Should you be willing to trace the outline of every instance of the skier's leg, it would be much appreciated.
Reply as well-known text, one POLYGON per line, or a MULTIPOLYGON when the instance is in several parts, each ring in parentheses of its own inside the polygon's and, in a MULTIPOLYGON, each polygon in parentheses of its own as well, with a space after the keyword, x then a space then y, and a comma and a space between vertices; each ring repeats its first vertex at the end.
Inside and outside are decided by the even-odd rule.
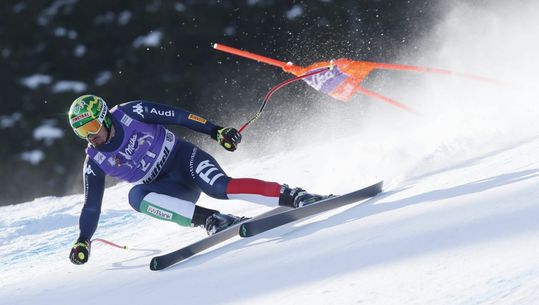
POLYGON ((282 186, 278 183, 249 178, 232 178, 227 175, 215 159, 210 155, 196 146, 192 145, 190 151, 189 164, 189 171, 195 185, 208 195, 214 198, 221 199, 240 199, 252 202, 273 205, 279 204, 280 191, 282 186))
POLYGON ((217 213, 217 211, 194 205, 201 193, 169 181, 159 181, 148 184, 142 184, 134 186, 129 193, 129 204, 136 210, 161 220, 171 221, 183 226, 204 226, 207 217, 217 213))
MULTIPOLYGON (((241 199, 257 203, 295 207, 303 205, 303 199, 309 198, 309 203, 328 197, 308 193, 301 189, 292 189, 287 186, 278 183, 249 178, 234 179, 228 176, 213 157, 193 144, 188 142, 181 141, 174 152, 174 157, 170 159, 170 163, 168 169, 161 180, 166 180, 174 185, 193 190, 199 190, 214 198, 221 199, 241 199)), ((190 217, 192 225, 199 226, 204 226, 210 235, 242 220, 242 217, 231 215, 223 215, 217 211, 204 208, 199 206, 193 207, 189 204, 189 209, 182 214, 184 217, 178 223, 186 225, 190 217)), ((171 195, 176 198, 166 200, 162 197, 153 196, 146 198, 155 201, 175 201, 178 206, 186 203, 178 203, 178 198, 185 198, 177 195, 171 195)), ((140 201, 141 194, 132 200, 136 203, 140 201)), ((197 201, 198 197, 191 199, 193 203, 197 201)), ((165 196, 170 194, 164 191, 165 196)), ((141 190, 146 189, 140 185, 141 190)))

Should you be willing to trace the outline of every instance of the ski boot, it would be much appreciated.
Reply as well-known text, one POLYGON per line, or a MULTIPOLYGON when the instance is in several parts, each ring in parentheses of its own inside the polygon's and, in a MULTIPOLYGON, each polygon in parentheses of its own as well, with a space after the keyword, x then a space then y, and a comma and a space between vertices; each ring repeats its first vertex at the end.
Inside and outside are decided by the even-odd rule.
POLYGON ((217 212, 207 217, 205 223, 205 228, 208 235, 212 235, 217 233, 231 226, 243 221, 247 220, 249 218, 236 216, 229 214, 222 214, 217 212))
POLYGON ((335 196, 333 195, 323 195, 313 194, 308 192, 301 188, 289 188, 287 184, 281 186, 279 201, 279 205, 286 206, 294 208, 298 208, 304 206, 309 205, 318 201, 326 199, 335 196))

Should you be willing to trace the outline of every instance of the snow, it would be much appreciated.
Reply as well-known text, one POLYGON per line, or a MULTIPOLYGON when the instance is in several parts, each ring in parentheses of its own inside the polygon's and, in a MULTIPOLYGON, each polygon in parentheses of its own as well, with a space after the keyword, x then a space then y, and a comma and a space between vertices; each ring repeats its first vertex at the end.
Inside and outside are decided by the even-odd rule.
POLYGON ((10 115, 0 115, 0 129, 9 128, 14 127, 17 122, 22 119, 22 114, 18 112, 16 112, 10 115))
POLYGON ((21 155, 21 159, 30 163, 33 165, 38 165, 45 157, 45 155, 43 151, 38 149, 34 149, 34 150, 22 152, 21 155))
POLYGON ((83 44, 78 44, 73 51, 73 55, 77 57, 81 57, 85 55, 87 50, 86 46, 82 45, 83 44))
POLYGON ((303 14, 303 7, 300 5, 294 5, 290 10, 286 11, 285 15, 287 19, 292 20, 302 16, 303 14))
POLYGON ((133 42, 133 46, 136 48, 143 47, 157 47, 160 45, 161 41, 163 35, 161 31, 155 30, 156 31, 152 31, 146 35, 140 36, 136 38, 133 42))
POLYGON ((250 6, 254 6, 259 4, 262 1, 258 0, 247 0, 247 4, 250 6))
POLYGON ((71 7, 79 1, 77 0, 54 0, 46 9, 41 12, 38 18, 38 22, 39 24, 44 26, 49 24, 52 19, 59 13, 61 9, 69 8, 71 7))
POLYGON ((36 128, 33 132, 33 138, 38 141, 42 140, 46 142, 44 143, 49 146, 53 143, 54 140, 61 139, 63 138, 64 134, 63 130, 57 127, 50 125, 54 123, 46 122, 46 123, 36 128))
POLYGON ((59 37, 66 37, 66 36, 70 39, 76 39, 78 35, 76 31, 67 29, 62 27, 58 27, 54 29, 53 35, 59 37))
POLYGON ((53 78, 49 75, 41 74, 37 73, 39 74, 34 74, 24 78, 20 79, 20 83, 25 86, 31 89, 37 89, 40 85, 44 84, 46 85, 51 83, 53 78))
POLYGON ((55 83, 52 88, 52 91, 55 93, 67 92, 71 91, 75 93, 80 93, 86 91, 87 87, 87 86, 84 82, 73 80, 60 80, 55 83))
MULTIPOLYGON (((127 203, 128 184, 120 184, 106 191, 104 207, 97 236, 130 246, 128 251, 94 243, 90 262, 83 266, 72 265, 66 256, 77 235, 77 219, 83 199, 82 195, 41 198, 29 203, 0 208, 0 272, 0 298, 6 304, 34 304, 35 300, 52 304, 67 304, 81 294, 92 295, 77 301, 83 304, 113 304, 129 296, 131 304, 174 304, 181 294, 182 304, 277 304, 355 304, 361 302, 369 304, 534 304, 539 296, 539 248, 531 246, 539 242, 539 232, 536 217, 539 212, 539 162, 535 157, 539 147, 539 138, 535 137, 514 145, 502 145, 497 149, 433 171, 425 171, 402 180, 386 177, 386 192, 366 204, 357 204, 276 229, 250 239, 236 239, 194 257, 163 272, 151 272, 148 268, 150 258, 202 238, 205 233, 199 228, 183 228, 171 223, 161 222, 132 211, 127 203)), ((290 168, 308 168, 323 154, 304 150, 230 166, 238 174, 280 176, 290 168)), ((240 201, 222 202, 203 196, 203 204, 229 212, 254 215, 268 208, 240 201)), ((375 170, 349 181, 343 190, 365 185, 377 178, 375 170)), ((286 179, 306 181, 314 187, 317 183, 309 173, 299 172, 286 179)), ((343 169, 338 165, 329 188, 337 189, 343 169)), ((338 143, 357 142, 358 137, 349 137, 338 143)))
POLYGON ((174 9, 178 12, 185 12, 187 8, 185 4, 178 2, 177 1, 174 5, 174 9))
MULTIPOLYGON (((384 192, 372 200, 331 211, 266 232, 257 237, 231 240, 161 272, 149 271, 150 257, 171 251, 205 237, 204 230, 197 228, 185 228, 145 216, 132 210, 126 200, 130 185, 121 183, 106 190, 99 227, 94 237, 128 245, 130 250, 122 250, 98 243, 93 243, 90 261, 82 266, 71 265, 68 258, 69 249, 78 235, 78 216, 82 207, 83 195, 39 198, 29 202, 0 208, 0 304, 82 304, 116 304, 129 300, 130 304, 341 304, 536 304, 539 297, 539 198, 539 123, 538 93, 534 84, 539 63, 532 60, 539 50, 531 34, 539 32, 539 25, 533 15, 536 10, 523 4, 517 11, 500 3, 489 11, 473 12, 465 5, 455 8, 435 32, 448 40, 440 44, 425 41, 433 48, 406 60, 432 66, 475 72, 509 81, 513 85, 500 87, 444 76, 422 76, 412 84, 403 82, 403 74, 395 84, 387 77, 384 93, 418 110, 421 115, 410 115, 383 103, 371 101, 361 115, 349 120, 342 110, 344 104, 333 103, 332 109, 310 114, 310 119, 320 122, 333 122, 306 134, 291 129, 286 136, 305 140, 277 154, 260 156, 255 153, 259 145, 280 145, 277 138, 252 139, 247 130, 240 148, 233 154, 217 154, 216 158, 231 176, 257 178, 286 183, 320 193, 343 193, 382 179, 386 182, 384 192), (482 28, 498 15, 504 22, 504 27, 482 28), (470 45, 469 36, 455 33, 474 32, 479 28, 482 34, 470 45), (498 49, 486 52, 480 47, 496 45, 498 49)), ((219 201, 203 195, 200 204, 238 215, 254 216, 271 207, 242 201, 219 201)), ((270 118, 262 118, 249 128, 264 128, 270 118)))
POLYGON ((105 84, 112 78, 113 74, 111 71, 102 71, 96 76, 95 81, 94 81, 96 85, 101 86, 105 84))
POLYGON ((120 13, 118 17, 118 24, 122 25, 126 25, 130 21, 132 17, 132 13, 129 11, 125 10, 120 13))

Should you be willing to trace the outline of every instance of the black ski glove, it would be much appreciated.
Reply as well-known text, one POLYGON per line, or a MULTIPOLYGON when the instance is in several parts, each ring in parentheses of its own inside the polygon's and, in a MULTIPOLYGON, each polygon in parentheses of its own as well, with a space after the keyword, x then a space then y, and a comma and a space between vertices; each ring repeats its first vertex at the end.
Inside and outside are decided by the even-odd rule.
POLYGON ((214 129, 214 133, 212 133, 212 137, 217 140, 217 142, 227 150, 230 151, 235 151, 237 148, 237 146, 241 141, 242 136, 237 129, 229 127, 224 128, 222 127, 218 127, 214 129))
POLYGON ((73 264, 80 265, 85 263, 88 261, 90 253, 90 241, 83 239, 79 238, 75 244, 73 246, 70 253, 70 259, 73 264))

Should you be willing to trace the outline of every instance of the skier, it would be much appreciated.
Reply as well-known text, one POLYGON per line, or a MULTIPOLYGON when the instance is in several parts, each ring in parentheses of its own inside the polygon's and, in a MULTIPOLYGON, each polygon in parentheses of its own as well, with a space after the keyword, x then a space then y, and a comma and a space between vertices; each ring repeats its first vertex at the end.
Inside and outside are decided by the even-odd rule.
POLYGON ((295 208, 315 202, 328 197, 309 193, 300 188, 291 188, 284 184, 247 178, 232 178, 227 175, 213 157, 195 145, 177 137, 162 125, 180 125, 209 135, 228 151, 235 151, 241 140, 241 134, 234 128, 218 126, 203 118, 180 108, 141 100, 132 101, 116 106, 109 111, 104 99, 94 95, 84 95, 77 98, 72 104, 69 111, 69 122, 76 135, 88 142, 83 170, 85 199, 79 220, 80 235, 70 251, 70 261, 75 264, 83 264, 87 262, 90 254, 90 240, 97 227, 101 209, 106 175, 137 184, 129 191, 128 199, 130 204, 135 210, 159 219, 174 222, 182 226, 203 226, 209 235, 214 234, 246 218, 227 214, 195 204, 202 192, 214 198, 223 199, 240 199, 260 203, 268 203, 295 208))

